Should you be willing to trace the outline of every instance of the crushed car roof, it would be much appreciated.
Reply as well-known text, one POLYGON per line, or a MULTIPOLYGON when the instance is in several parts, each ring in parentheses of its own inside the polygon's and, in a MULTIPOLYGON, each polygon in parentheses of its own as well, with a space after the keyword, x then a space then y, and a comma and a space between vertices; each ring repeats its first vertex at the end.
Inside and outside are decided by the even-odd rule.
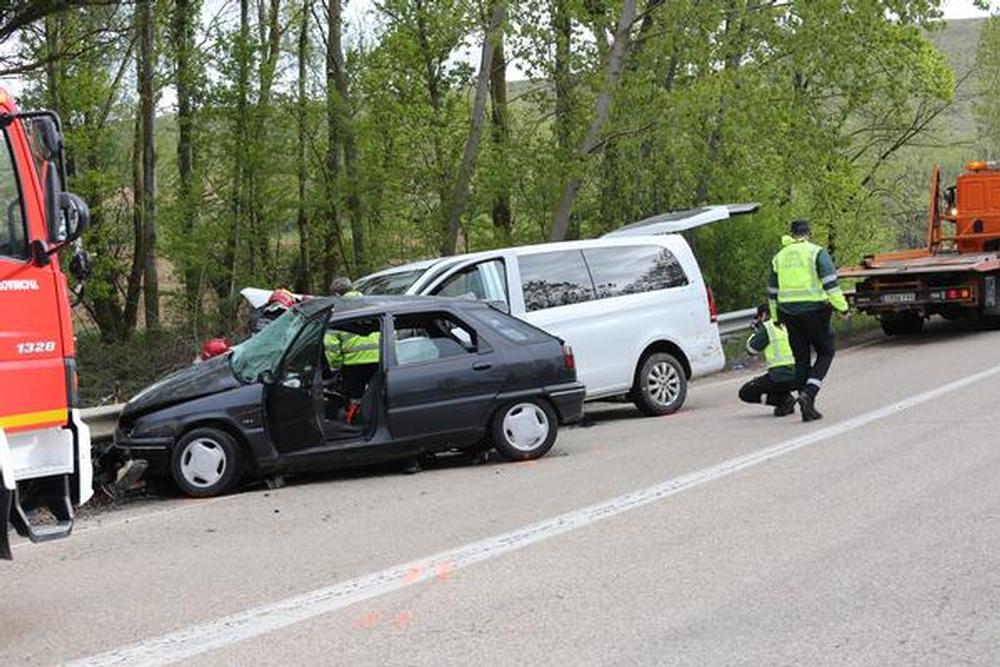
POLYGON ((489 303, 468 299, 446 297, 403 295, 405 296, 372 296, 350 297, 329 296, 309 298, 294 307, 308 318, 333 306, 333 313, 344 313, 358 311, 372 311, 376 312, 426 308, 436 306, 448 306, 462 308, 489 308, 489 303))

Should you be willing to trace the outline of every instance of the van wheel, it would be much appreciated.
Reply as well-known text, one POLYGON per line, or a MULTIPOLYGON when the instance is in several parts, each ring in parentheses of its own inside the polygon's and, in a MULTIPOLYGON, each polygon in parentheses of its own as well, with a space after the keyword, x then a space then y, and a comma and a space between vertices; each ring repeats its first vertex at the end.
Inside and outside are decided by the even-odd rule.
POLYGON ((522 461, 540 458, 550 450, 556 440, 559 424, 554 409, 546 401, 539 399, 527 399, 509 403, 495 413, 491 427, 493 445, 504 458, 514 461, 522 461))
POLYGON ((641 362, 637 371, 631 395, 634 404, 646 416, 661 416, 671 414, 680 409, 686 399, 687 380, 683 366, 673 355, 663 352, 648 354, 641 362))
POLYGON ((179 439, 173 449, 171 468, 173 479, 184 494, 193 497, 208 497, 223 494, 232 488, 238 480, 242 463, 242 453, 238 444, 232 436, 218 428, 204 427, 192 430, 179 439))

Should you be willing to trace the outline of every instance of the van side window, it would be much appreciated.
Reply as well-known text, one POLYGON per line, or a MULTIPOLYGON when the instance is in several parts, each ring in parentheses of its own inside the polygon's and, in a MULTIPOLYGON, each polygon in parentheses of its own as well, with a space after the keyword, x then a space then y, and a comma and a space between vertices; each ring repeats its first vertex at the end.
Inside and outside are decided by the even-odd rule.
POLYGON ((21 259, 27 259, 29 255, 25 222, 23 213, 17 176, 11 154, 9 139, 5 131, 3 145, 0 149, 0 207, 0 256, 21 259))
POLYGON ((450 297, 468 297, 484 301, 497 301, 508 302, 506 284, 506 271, 504 261, 499 259, 485 261, 468 267, 451 276, 434 290, 435 295, 450 297))
POLYGON ((593 277, 599 299, 653 291, 687 285, 688 280, 679 262, 669 250, 660 246, 645 245, 641 246, 614 247, 585 249, 583 252, 593 277))
POLYGON ((526 310, 532 311, 584 302, 595 299, 596 295, 590 274, 579 250, 567 250, 519 256, 519 263, 526 310))

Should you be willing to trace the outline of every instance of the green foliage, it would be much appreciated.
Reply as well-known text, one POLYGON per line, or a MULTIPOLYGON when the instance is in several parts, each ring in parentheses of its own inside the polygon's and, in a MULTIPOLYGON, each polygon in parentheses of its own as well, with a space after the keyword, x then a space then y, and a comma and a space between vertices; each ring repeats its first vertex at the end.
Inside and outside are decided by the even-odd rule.
MULTIPOLYGON (((950 64, 936 43, 943 40, 937 0, 678 0, 641 2, 624 69, 599 146, 581 160, 571 155, 591 123, 621 2, 612 0, 512 0, 504 37, 506 55, 530 80, 508 82, 509 139, 481 142, 459 244, 461 251, 544 241, 565 174, 573 172, 583 179, 571 216, 574 233, 591 237, 665 210, 736 201, 761 201, 758 215, 698 230, 690 239, 723 310, 744 307, 761 299, 768 263, 790 218, 807 217, 842 266, 870 251, 919 242, 928 173, 937 154, 923 145, 945 143, 961 58, 950 64), (509 195, 513 228, 496 227, 490 214, 499 194, 509 195)), ((243 285, 292 286, 306 283, 298 230, 311 238, 310 283, 317 287, 333 267, 351 274, 437 254, 446 226, 445 213, 468 133, 475 65, 467 55, 482 46, 487 0, 381 0, 365 21, 366 29, 345 28, 347 97, 330 90, 326 56, 327 18, 322 3, 239 0, 215 20, 203 13, 194 21, 193 50, 183 71, 174 2, 158 2, 160 113, 157 135, 158 222, 168 323, 201 334, 226 328, 243 285), (192 160, 189 189, 182 187, 177 156, 180 122, 174 102, 181 77, 191 95, 192 160), (298 32, 304 20, 308 27, 303 104, 298 101, 298 32), (299 122, 306 129, 305 164, 299 158, 299 122), (247 4, 247 25, 239 25, 240 4, 247 4), (344 112, 330 131, 329 110, 344 112), (353 233, 365 239, 360 254, 353 233)), ((99 257, 87 304, 106 337, 128 338, 136 321, 126 305, 133 248, 132 133, 136 109, 130 8, 86 7, 59 15, 64 34, 84 35, 104 24, 108 47, 71 59, 57 55, 55 72, 36 70, 25 103, 58 107, 65 119, 74 169, 70 185, 86 196, 100 224, 86 240, 99 257)), ((978 120, 984 151, 1000 149, 1000 116, 990 100, 1000 85, 1000 30, 993 19, 981 36, 978 120)), ((44 63, 47 45, 36 30, 21 34, 25 50, 44 63)), ((961 150, 949 145, 941 158, 957 167, 961 150)))

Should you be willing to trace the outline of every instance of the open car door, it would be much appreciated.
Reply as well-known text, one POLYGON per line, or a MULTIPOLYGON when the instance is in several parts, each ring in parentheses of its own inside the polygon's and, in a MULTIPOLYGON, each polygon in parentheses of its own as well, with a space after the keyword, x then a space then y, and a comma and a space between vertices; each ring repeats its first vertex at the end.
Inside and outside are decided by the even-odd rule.
POLYGON ((634 236, 645 236, 678 233, 730 218, 734 216, 752 214, 759 210, 760 204, 756 202, 706 206, 697 208, 673 211, 655 215, 606 234, 601 238, 614 238, 634 236))

